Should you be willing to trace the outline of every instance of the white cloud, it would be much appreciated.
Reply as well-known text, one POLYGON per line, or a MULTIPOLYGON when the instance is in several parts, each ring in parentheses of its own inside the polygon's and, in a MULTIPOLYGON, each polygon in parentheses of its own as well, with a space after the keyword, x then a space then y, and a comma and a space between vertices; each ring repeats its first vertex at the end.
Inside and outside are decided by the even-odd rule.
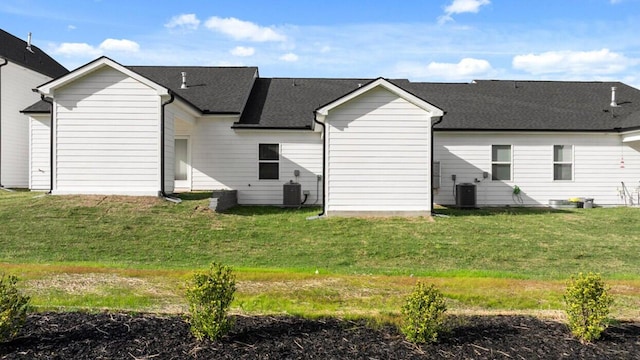
POLYGON ((518 55, 513 58, 512 63, 513 68, 527 72, 536 75, 558 73, 587 75, 590 76, 606 74, 613 74, 621 72, 636 62, 618 53, 612 52, 608 49, 604 49, 591 51, 551 51, 538 54, 534 54, 518 55))
POLYGON ((469 81, 475 78, 483 77, 487 77, 495 73, 491 65, 487 60, 470 58, 465 58, 456 63, 432 62, 425 66, 421 64, 413 63, 400 63, 396 65, 396 75, 399 76, 424 79, 430 81, 469 81))
POLYGON ((183 14, 172 17, 169 22, 164 25, 168 29, 180 28, 186 30, 196 30, 200 24, 200 20, 196 16, 195 14, 183 14))
POLYGON ((76 26, 74 25, 68 25, 67 28, 67 30, 71 31, 76 29, 76 26))
POLYGON ((139 45, 134 41, 123 39, 120 40, 116 39, 105 39, 97 48, 87 43, 62 43, 58 45, 53 45, 51 52, 58 55, 69 57, 80 57, 89 58, 99 56, 105 52, 112 51, 134 53, 139 51, 139 45))
POLYGON ((206 27, 211 30, 223 33, 237 40, 247 40, 257 42, 280 41, 285 41, 286 37, 273 29, 269 27, 262 27, 249 21, 243 21, 233 17, 229 18, 210 17, 205 23, 206 27))
POLYGON ((480 7, 490 4, 490 0, 453 0, 451 4, 445 7, 445 14, 438 18, 438 22, 442 24, 448 21, 453 21, 452 14, 471 13, 477 13, 480 11, 480 7))
POLYGON ((100 55, 101 51, 86 43, 62 43, 55 48, 51 51, 55 54, 72 57, 75 56, 81 56, 92 57, 100 55))
POLYGON ((288 62, 294 62, 298 61, 299 58, 298 55, 297 55, 293 53, 288 53, 283 55, 278 59, 288 62))
POLYGON ((246 57, 251 56, 255 54, 255 49, 252 47, 237 46, 229 52, 235 56, 246 57))
POLYGON ((133 41, 125 39, 109 39, 111 38, 105 40, 99 45, 99 49, 107 51, 133 52, 138 52, 140 47, 139 44, 133 41))

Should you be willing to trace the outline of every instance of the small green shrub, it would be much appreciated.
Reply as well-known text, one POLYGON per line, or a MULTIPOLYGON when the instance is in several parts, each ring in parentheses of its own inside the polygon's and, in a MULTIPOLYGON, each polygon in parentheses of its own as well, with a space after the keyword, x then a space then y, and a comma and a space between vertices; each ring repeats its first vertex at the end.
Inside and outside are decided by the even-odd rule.
POLYGON ((406 298, 405 303, 402 308, 403 322, 401 330, 409 341, 416 343, 421 343, 436 342, 439 334, 442 330, 445 318, 445 313, 447 309, 444 297, 438 289, 432 284, 428 286, 419 282, 416 286, 411 294, 406 298))
POLYGON ((25 321, 29 306, 30 298, 23 295, 18 289, 16 285, 18 280, 16 276, 2 274, 0 277, 0 342, 8 341, 14 338, 19 332, 25 321))
POLYGON ((566 311, 571 332, 583 342, 589 342, 599 339, 602 332, 607 328, 607 317, 609 313, 609 309, 613 302, 613 298, 608 293, 610 289, 604 283, 600 275, 590 273, 586 275, 579 273, 577 278, 572 278, 568 285, 564 296, 564 300, 566 304, 566 311))
POLYGON ((226 335, 233 325, 232 319, 228 317, 228 311, 233 300, 236 288, 235 283, 235 278, 230 267, 212 263, 207 272, 195 273, 187 288, 186 294, 189 305, 189 310, 191 317, 191 331, 200 341, 205 337, 215 341, 226 335))

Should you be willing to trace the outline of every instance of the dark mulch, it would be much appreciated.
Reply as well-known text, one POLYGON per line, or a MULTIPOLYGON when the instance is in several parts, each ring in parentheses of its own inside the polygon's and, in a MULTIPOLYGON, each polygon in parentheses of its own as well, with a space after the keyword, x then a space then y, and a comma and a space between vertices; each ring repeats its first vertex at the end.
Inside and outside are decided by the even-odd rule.
POLYGON ((0 345, 0 359, 267 359, 561 359, 640 359, 640 324, 625 323, 610 327, 599 342, 585 345, 571 337, 565 324, 520 316, 450 317, 451 329, 437 344, 418 347, 406 342, 393 326, 373 330, 364 322, 335 320, 310 320, 288 317, 237 317, 233 332, 219 342, 198 341, 190 334, 188 324, 178 317, 164 317, 144 315, 65 313, 31 314, 17 339, 0 345))

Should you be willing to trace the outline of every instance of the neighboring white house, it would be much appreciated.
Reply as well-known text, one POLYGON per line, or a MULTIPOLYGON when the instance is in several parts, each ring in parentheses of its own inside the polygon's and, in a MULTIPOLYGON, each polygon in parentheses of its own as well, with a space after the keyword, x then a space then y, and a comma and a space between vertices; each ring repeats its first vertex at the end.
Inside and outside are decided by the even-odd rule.
POLYGON ((37 47, 30 44, 30 40, 24 41, 0 29, 0 186, 10 188, 28 188, 30 173, 28 157, 29 150, 28 117, 19 112, 37 100, 41 97, 31 90, 37 86, 51 79, 66 74, 67 70, 37 47))
POLYGON ((286 183, 299 183, 304 204, 322 204, 324 215, 373 214, 423 215, 431 213, 433 204, 455 205, 457 184, 473 183, 478 206, 511 205, 546 206, 551 198, 590 197, 599 205, 637 204, 640 175, 640 91, 621 83, 573 82, 480 81, 469 84, 412 83, 406 80, 260 78, 256 67, 131 67, 103 57, 36 88, 53 103, 53 113, 43 101, 25 110, 31 117, 31 189, 49 190, 54 194, 93 194, 164 195, 176 191, 236 189, 239 204, 282 205, 287 194, 286 183), (612 100, 612 86, 617 89, 612 100))

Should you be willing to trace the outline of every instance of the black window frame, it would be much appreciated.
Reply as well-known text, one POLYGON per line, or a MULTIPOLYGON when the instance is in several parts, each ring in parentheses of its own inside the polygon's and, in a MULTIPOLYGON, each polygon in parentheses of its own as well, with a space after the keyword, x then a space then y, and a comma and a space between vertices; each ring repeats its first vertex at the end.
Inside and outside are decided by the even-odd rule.
POLYGON ((279 180, 280 151, 280 143, 258 143, 258 180, 279 180))

